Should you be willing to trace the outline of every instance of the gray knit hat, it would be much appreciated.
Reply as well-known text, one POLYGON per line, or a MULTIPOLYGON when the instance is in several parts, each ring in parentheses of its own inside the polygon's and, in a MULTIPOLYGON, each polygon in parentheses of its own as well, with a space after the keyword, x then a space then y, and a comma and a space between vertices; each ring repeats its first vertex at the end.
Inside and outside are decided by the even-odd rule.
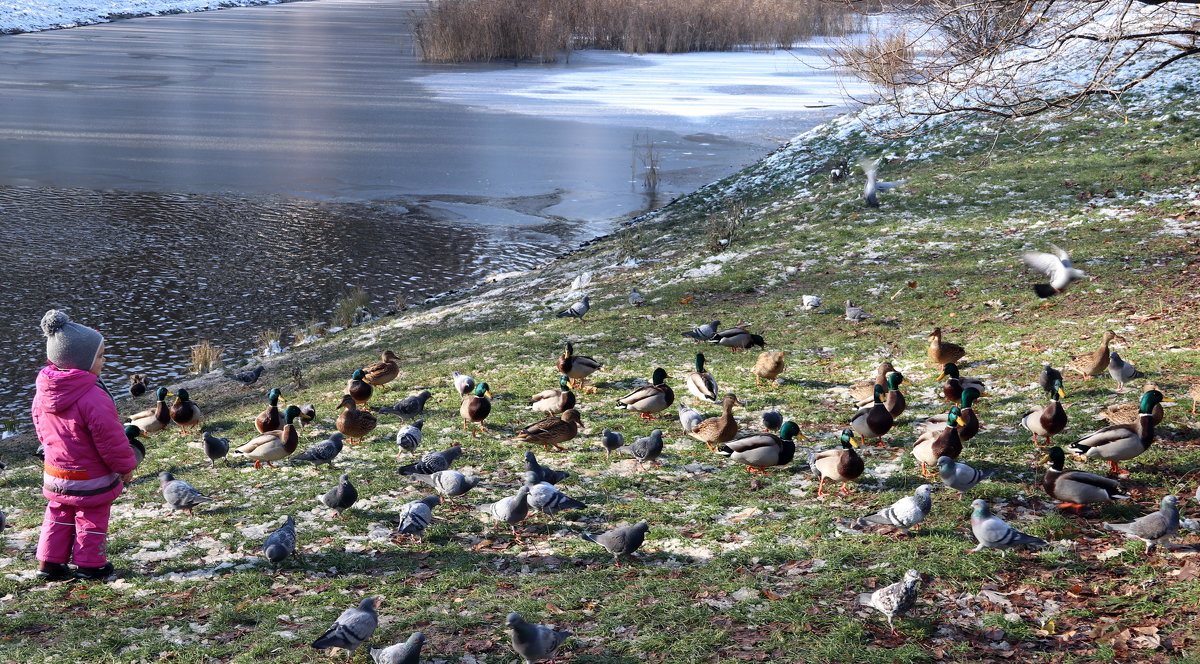
POLYGON ((90 370, 99 352, 104 337, 97 331, 84 325, 72 322, 66 313, 52 308, 45 313, 41 321, 41 328, 47 338, 46 347, 46 358, 60 369, 77 369, 90 370))

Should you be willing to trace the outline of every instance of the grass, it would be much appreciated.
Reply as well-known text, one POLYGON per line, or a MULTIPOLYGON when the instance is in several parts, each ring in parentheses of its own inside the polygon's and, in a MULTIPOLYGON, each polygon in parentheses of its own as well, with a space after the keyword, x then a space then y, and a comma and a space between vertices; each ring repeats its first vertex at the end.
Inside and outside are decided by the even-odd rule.
MULTIPOLYGON (((1096 661, 1183 662, 1194 656, 1199 599, 1194 555, 1150 556, 1098 525, 1146 514, 1170 491, 1185 497, 1184 516, 1194 516, 1200 422, 1184 405, 1169 407, 1154 448, 1128 464, 1133 501, 1090 509, 1087 518, 1059 515, 1038 486, 1040 454, 1016 420, 1043 398, 1033 384, 1040 367, 1091 350, 1106 327, 1130 339, 1122 351, 1178 402, 1199 371, 1197 316, 1200 118, 1189 105, 1196 91, 1183 88, 1117 108, 1096 104, 1055 125, 1026 121, 1001 132, 981 122, 915 139, 881 143, 841 122, 816 130, 743 172, 705 188, 532 274, 486 285, 487 296, 470 293, 307 343, 281 361, 303 368, 304 388, 298 391, 283 368, 268 369, 253 391, 201 378, 188 386, 213 432, 247 441, 270 386, 284 387, 286 402, 318 404, 302 446, 328 436, 348 374, 392 347, 403 372, 376 406, 427 387, 436 394, 425 415, 423 451, 461 442, 466 452, 460 467, 483 478, 481 488, 439 509, 423 543, 399 543, 388 536, 400 506, 427 493, 394 472, 396 417, 386 415, 368 442, 346 448, 332 470, 285 464, 258 472, 238 457, 210 471, 196 441, 172 429, 148 438, 146 463, 115 507, 108 552, 123 575, 109 585, 43 585, 29 577, 41 514, 40 468, 13 450, 33 447, 29 436, 6 439, 8 469, 0 495, 10 523, 0 564, 1 659, 17 661, 327 662, 306 645, 367 593, 385 598, 374 643, 387 646, 423 630, 426 660, 516 662, 501 624, 509 610, 576 632, 563 653, 580 663, 761 661, 770 662, 1096 661), (813 478, 800 462, 758 481, 690 439, 670 436, 664 466, 640 474, 628 459, 606 466, 597 438, 606 426, 635 439, 656 426, 677 434, 674 421, 646 424, 613 407, 613 400, 662 365, 678 393, 699 349, 721 387, 749 403, 735 412, 747 430, 768 407, 798 422, 810 445, 829 446, 855 408, 837 389, 867 376, 887 356, 908 376, 909 411, 888 439, 894 447, 865 449, 868 473, 849 497, 817 500, 813 478), (986 380, 990 396, 978 404, 985 429, 965 446, 964 461, 1000 473, 965 498, 940 490, 921 532, 846 534, 832 520, 880 509, 923 483, 903 449, 913 444, 912 418, 941 411, 924 337, 936 324, 970 351, 963 372, 986 380), (533 421, 527 395, 557 384, 554 361, 567 341, 604 363, 595 395, 579 395, 586 431, 563 453, 538 453, 542 462, 574 473, 560 488, 590 508, 525 525, 523 545, 482 522, 467 506, 511 494, 521 482, 523 446, 510 442, 515 430, 533 421), (781 387, 756 389, 750 369, 756 355, 694 345, 678 333, 713 318, 750 322, 771 348, 789 351, 781 387), (982 496, 1010 524, 1057 542, 1049 551, 969 554, 969 501, 982 496), (1042 307, 1015 256, 1060 243, 1093 278, 1042 307), (911 566, 931 576, 893 638, 880 617, 856 604, 858 595, 896 580, 911 566), (854 163, 862 154, 898 154, 880 176, 909 180, 873 210, 862 206, 860 174, 836 182, 810 164, 854 163), (455 369, 487 381, 495 397, 488 436, 462 432, 450 376, 455 369), (576 535, 642 519, 652 523, 646 545, 635 563, 613 569, 608 556, 576 535), (153 474, 166 469, 221 500, 193 514, 167 515, 153 474), (272 576, 256 548, 287 513, 297 518, 301 554, 272 576), (736 202, 744 206, 735 244, 714 256, 703 248, 707 220, 736 202), (584 322, 556 319, 573 276, 592 269, 592 311, 584 322), (315 500, 344 472, 358 485, 362 500, 340 522, 315 500), (841 320, 840 301, 850 298, 875 316, 863 326, 841 320), (799 311, 801 294, 821 295, 823 310, 799 311), (624 304, 631 285, 648 297, 644 308, 624 304)), ((1099 426, 1091 414, 1134 395, 1116 395, 1108 378, 1084 382, 1067 372, 1071 422, 1060 443, 1099 426)))

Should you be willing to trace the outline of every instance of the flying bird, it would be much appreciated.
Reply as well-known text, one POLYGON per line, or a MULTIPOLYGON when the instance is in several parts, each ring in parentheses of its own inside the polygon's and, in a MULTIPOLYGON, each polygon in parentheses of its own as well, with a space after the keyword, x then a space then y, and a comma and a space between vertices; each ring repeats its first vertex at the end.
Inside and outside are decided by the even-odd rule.
POLYGON ((1065 291, 1070 284, 1088 276, 1082 271, 1074 268, 1069 256, 1065 250, 1051 243, 1052 253, 1034 252, 1024 252, 1020 258, 1021 262, 1029 268, 1045 275, 1049 278, 1049 283, 1042 283, 1034 284, 1033 289, 1040 298, 1048 298, 1065 291))

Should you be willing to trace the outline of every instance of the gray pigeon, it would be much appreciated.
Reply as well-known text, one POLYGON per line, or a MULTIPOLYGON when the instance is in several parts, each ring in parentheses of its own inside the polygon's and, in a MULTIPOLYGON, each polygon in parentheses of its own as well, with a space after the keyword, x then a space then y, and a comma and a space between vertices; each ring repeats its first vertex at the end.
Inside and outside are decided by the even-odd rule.
POLYGON ((541 465, 532 451, 525 452, 525 463, 526 473, 531 472, 535 473, 536 481, 552 484, 556 484, 570 476, 570 472, 564 471, 554 470, 548 467, 541 465))
POLYGON ((633 288, 628 296, 628 301, 631 306, 638 307, 644 305, 646 301, 645 297, 634 288, 633 288))
POLYGON ((6 519, 6 515, 4 511, 0 509, 0 537, 2 537, 7 524, 6 519))
POLYGON ((1129 523, 1103 523, 1106 529, 1124 533, 1127 537, 1139 539, 1147 544, 1146 555, 1150 555, 1155 547, 1160 543, 1168 544, 1171 537, 1180 529, 1180 519, 1177 496, 1169 495, 1162 498, 1160 510, 1137 519, 1129 523))
POLYGON ((203 503, 212 501, 214 499, 204 495, 187 482, 182 480, 177 480, 170 472, 162 471, 158 475, 163 496, 167 503, 174 510, 185 509, 192 513, 193 508, 203 503))
POLYGON ((1122 359, 1115 350, 1109 353, 1110 360, 1108 369, 1110 374, 1118 384, 1117 392, 1123 392, 1123 388, 1124 384, 1133 380, 1146 377, 1144 373, 1138 370, 1130 363, 1122 359))
POLYGON ((681 403, 678 407, 679 414, 678 415, 681 426, 685 432, 692 432, 699 423, 705 418, 700 412, 692 408, 686 406, 681 403))
POLYGON ((477 486, 479 479, 473 476, 469 477, 458 471, 452 470, 447 470, 429 474, 413 474, 412 478, 430 485, 441 495, 447 497, 456 497, 466 493, 477 486))
POLYGON ((556 314, 557 318, 568 318, 566 317, 581 319, 587 314, 590 309, 590 300, 588 295, 584 295, 583 299, 573 304, 566 309, 556 314))
POLYGON ((648 523, 643 521, 631 526, 627 526, 616 528, 595 536, 588 533, 581 533, 582 539, 593 542, 602 546, 614 556, 614 564, 620 566, 619 559, 621 555, 629 556, 641 547, 648 529, 648 523))
POLYGON ((845 300, 845 320, 853 322, 861 322, 871 317, 871 315, 866 312, 861 308, 853 305, 850 300, 845 300))
POLYGON ((424 421, 419 419, 414 422, 410 425, 404 425, 397 431, 396 438, 397 445, 401 452, 405 451, 414 454, 422 439, 424 421))
POLYGON ((499 522, 504 522, 510 525, 515 537, 516 533, 515 526, 527 517, 530 508, 528 500, 529 488, 523 485, 514 496, 507 497, 495 502, 482 504, 477 507, 479 511, 489 515, 499 522))
POLYGON ((1020 260, 1026 266, 1049 277, 1049 283, 1040 283, 1033 286, 1035 293, 1042 298, 1048 298, 1063 292, 1071 283, 1087 277, 1086 273, 1073 267, 1072 261, 1066 251, 1051 243, 1053 253, 1033 252, 1026 252, 1021 255, 1020 260))
POLYGON ((282 526, 271 533, 265 541, 262 547, 263 552, 272 566, 276 567, 289 556, 294 556, 296 543, 295 520, 289 515, 282 526))
POLYGON ((611 461, 611 453, 621 448, 624 444, 624 436, 619 432, 614 432, 607 428, 602 431, 602 444, 606 452, 606 460, 611 461))
POLYGON ((682 336, 688 337, 701 342, 711 340, 717 333, 720 326, 720 321, 714 320, 709 323, 697 326, 689 331, 681 332, 682 336))
POLYGON ((663 450, 662 430, 658 429, 654 429, 649 436, 638 439, 634 442, 621 448, 620 451, 624 451, 630 454, 637 460, 639 468, 644 469, 644 462, 656 462, 663 450))
POLYGON ((210 459, 213 469, 217 459, 225 458, 229 451, 230 443, 229 439, 215 436, 211 433, 206 431, 203 434, 203 446, 206 457, 210 459))
POLYGON ((993 476, 997 473, 992 470, 982 471, 975 469, 964 463, 959 463, 947 456, 941 456, 938 460, 939 474, 944 485, 957 490, 962 494, 974 487, 983 480, 993 476))
POLYGON ((315 465, 326 464, 332 467, 332 462, 343 449, 344 434, 335 431, 329 438, 310 447, 301 454, 291 457, 292 462, 301 461, 311 462, 315 465))
POLYGON ((376 597, 369 597, 362 600, 358 607, 344 610, 328 630, 311 644, 314 649, 342 648, 349 651, 351 660, 356 649, 373 635, 378 623, 377 608, 380 602, 376 597))
POLYGON ((979 543, 970 553, 978 552, 985 548, 996 548, 1001 549, 1002 555, 1006 555, 1007 549, 1025 545, 1033 547, 1045 546, 1047 542, 1040 538, 1029 535, 1013 528, 991 513, 987 502, 981 499, 977 499, 972 502, 973 511, 971 519, 972 531, 979 543))
POLYGON ((246 386, 250 386, 257 382, 263 370, 263 366, 260 365, 250 370, 241 371, 230 375, 229 378, 246 386))
POLYGON ((299 414, 295 421, 299 424, 301 428, 310 423, 316 418, 316 409, 314 404, 311 403, 307 404, 299 405, 299 414))
POLYGON ((512 645, 517 654, 528 664, 544 661, 553 658, 554 654, 566 639, 572 636, 572 632, 557 630, 545 625, 527 623, 518 613, 510 613, 507 617, 506 624, 512 631, 512 645))
POLYGON ((913 569, 908 569, 902 580, 876 590, 871 594, 869 605, 878 610, 886 616, 892 634, 897 634, 893 624, 894 617, 903 614, 915 604, 917 593, 917 587, 921 579, 919 572, 913 569))
POLYGON ((351 482, 347 474, 342 474, 339 479, 338 484, 325 493, 321 498, 321 502, 328 507, 334 510, 337 517, 342 520, 342 512, 352 506, 358 500, 358 491, 351 482))
POLYGON ((434 495, 415 501, 409 502, 402 507, 398 516, 399 522, 397 529, 398 534, 409 535, 420 538, 433 519, 432 509, 442 503, 440 496, 434 495))
POLYGON ((761 420, 764 427, 767 431, 779 431, 783 423, 783 416, 779 413, 775 411, 764 411, 761 416, 761 420))
POLYGON ((858 521, 858 525, 862 526, 868 524, 889 525, 897 527, 907 535, 909 529, 920 523, 926 518, 932 507, 931 494, 936 488, 929 484, 924 484, 916 488, 914 495, 900 499, 890 506, 876 513, 862 517, 858 521))
POLYGON ((893 182, 883 182, 877 180, 877 171, 881 159, 876 159, 872 160, 865 158, 858 163, 868 178, 864 188, 864 199, 867 205, 871 207, 879 207, 877 193, 881 191, 886 191, 895 188, 904 184, 904 180, 893 182))
POLYGON ((462 453, 462 448, 458 445, 453 445, 445 450, 429 453, 423 456, 418 462, 402 466, 397 470, 401 475, 424 474, 430 474, 449 469, 452 464, 462 453))
POLYGON ((549 483, 537 481, 535 472, 529 471, 525 475, 526 485, 529 489, 528 500, 531 507, 546 515, 553 517, 560 511, 571 509, 585 509, 587 504, 566 495, 549 483))
POLYGON ((471 376, 457 371, 452 371, 452 378, 457 392, 464 397, 470 394, 474 391, 476 383, 475 379, 471 376))
POLYGON ((393 645, 386 648, 369 648, 369 653, 375 664, 419 664, 421 647, 425 642, 425 636, 420 632, 414 632, 406 642, 393 645))
POLYGON ((379 409, 379 413, 393 414, 398 415, 404 418, 414 417, 423 413, 426 403, 432 396, 431 392, 427 390, 423 390, 416 395, 405 397, 392 406, 386 406, 379 409))

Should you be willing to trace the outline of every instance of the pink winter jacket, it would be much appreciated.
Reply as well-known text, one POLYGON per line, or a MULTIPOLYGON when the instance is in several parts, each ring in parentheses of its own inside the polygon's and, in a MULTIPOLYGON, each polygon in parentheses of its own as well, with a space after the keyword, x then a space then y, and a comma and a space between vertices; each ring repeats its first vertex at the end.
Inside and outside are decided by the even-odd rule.
POLYGON ((43 492, 48 499, 72 504, 114 500, 123 487, 118 475, 134 470, 137 462, 112 399, 104 389, 97 384, 97 377, 90 372, 78 369, 62 370, 49 364, 39 372, 36 381, 36 393, 32 406, 32 416, 36 431, 45 453, 43 492))

